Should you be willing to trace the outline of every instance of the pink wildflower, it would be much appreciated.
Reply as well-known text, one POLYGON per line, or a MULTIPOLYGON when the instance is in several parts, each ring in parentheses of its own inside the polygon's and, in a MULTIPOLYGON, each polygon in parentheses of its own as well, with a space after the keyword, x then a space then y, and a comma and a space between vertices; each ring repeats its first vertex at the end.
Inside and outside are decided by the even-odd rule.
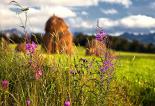
POLYGON ((40 79, 43 73, 41 69, 40 69, 36 71, 35 74, 35 78, 36 80, 40 79))
POLYGON ((2 83, 2 87, 5 91, 7 89, 9 85, 9 81, 7 80, 3 80, 2 83))
POLYGON ((70 106, 70 101, 65 101, 64 106, 70 106))

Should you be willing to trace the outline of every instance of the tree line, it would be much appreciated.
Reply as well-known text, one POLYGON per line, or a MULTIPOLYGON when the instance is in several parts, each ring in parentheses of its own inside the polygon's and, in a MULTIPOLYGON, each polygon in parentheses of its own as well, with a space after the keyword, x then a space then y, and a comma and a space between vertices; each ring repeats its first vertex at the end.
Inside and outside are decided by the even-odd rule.
MULTIPOLYGON (((136 40, 134 40, 130 41, 126 39, 119 36, 110 36, 109 34, 108 38, 108 42, 111 48, 118 51, 123 51, 136 52, 151 53, 155 53, 155 45, 151 43, 147 44, 140 42, 136 40)), ((75 45, 86 46, 87 42, 90 40, 95 38, 95 36, 93 35, 89 36, 91 35, 84 35, 83 33, 79 33, 75 36, 74 37, 74 41, 75 45)))
MULTIPOLYGON (((119 51, 125 51, 136 52, 151 53, 155 53, 155 45, 151 44, 153 43, 147 44, 145 44, 136 40, 134 40, 130 41, 124 38, 117 36, 110 36, 109 34, 108 39, 109 43, 112 49, 119 51)), ((96 38, 95 37, 94 35, 88 35, 81 33, 79 33, 75 35, 73 39, 75 45, 78 46, 86 46, 88 42, 89 41, 96 38)), ((11 34, 8 36, 4 35, 6 34, 0 33, 0 39, 4 38, 6 40, 10 42, 8 43, 14 43, 18 44, 24 42, 24 36, 20 36, 16 34, 11 34)), ((42 35, 43 37, 43 35, 39 33, 33 33, 35 34, 31 34, 30 38, 28 39, 30 39, 36 43, 41 44, 43 43, 42 35)))

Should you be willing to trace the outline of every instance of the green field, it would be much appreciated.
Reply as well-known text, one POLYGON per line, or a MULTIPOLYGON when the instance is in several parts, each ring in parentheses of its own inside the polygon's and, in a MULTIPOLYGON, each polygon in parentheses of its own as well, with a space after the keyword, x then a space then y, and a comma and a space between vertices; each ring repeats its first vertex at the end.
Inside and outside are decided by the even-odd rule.
MULTIPOLYGON (((142 104, 147 106, 154 105, 155 105, 155 67, 155 54, 140 53, 124 52, 117 51, 116 53, 118 57, 117 61, 116 70, 116 76, 117 83, 118 81, 121 87, 122 85, 124 91, 126 94, 126 96, 131 96, 128 98, 133 98, 130 100, 138 103, 132 105, 138 105, 142 104)), ((83 52, 80 54, 84 54, 84 50, 83 52)), ((81 48, 80 49, 81 51, 81 48)))
POLYGON ((40 49, 32 58, 32 62, 36 63, 37 65, 32 67, 29 63, 30 57, 22 53, 18 53, 14 51, 14 44, 9 50, 5 50, 1 49, 0 56, 0 81, 7 79, 9 82, 9 88, 5 91, 1 85, 0 89, 0 96, 1 104, 6 106, 10 106, 14 104, 18 106, 26 106, 26 100, 30 99, 32 106, 63 106, 65 100, 69 100, 73 106, 112 106, 148 106, 154 106, 155 104, 155 54, 134 53, 122 52, 116 52, 117 56, 117 60, 114 71, 112 75, 112 79, 108 77, 108 71, 106 74, 102 74, 99 69, 102 62, 100 58, 93 56, 85 56, 85 49, 82 47, 75 47, 75 54, 72 56, 53 54, 55 55, 49 55, 45 53, 40 53, 40 49), (36 69, 43 69, 43 76, 39 80, 35 80, 33 75, 34 75, 36 69), (88 61, 84 63, 79 59, 83 58, 88 61), (104 75, 103 83, 101 83, 101 79, 104 75), (70 74, 71 69, 74 73, 70 74), (92 66, 89 65, 92 64, 92 66))
POLYGON ((140 101, 144 104, 142 105, 151 106, 155 105, 155 69, 155 55, 151 54, 147 54, 129 53, 120 53, 120 60, 119 65, 116 72, 117 74, 117 78, 126 88, 126 89, 129 93, 129 95, 132 95, 134 99, 138 98, 137 102, 141 102, 140 101), (121 57, 122 55, 122 59, 121 57))

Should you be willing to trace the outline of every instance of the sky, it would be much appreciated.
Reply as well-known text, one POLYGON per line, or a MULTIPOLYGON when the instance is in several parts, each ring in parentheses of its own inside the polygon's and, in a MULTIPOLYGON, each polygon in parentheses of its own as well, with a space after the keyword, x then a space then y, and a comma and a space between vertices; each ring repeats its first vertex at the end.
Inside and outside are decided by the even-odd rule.
MULTIPOLYGON (((155 32, 155 13, 154 15, 155 7, 155 0, 15 0, 18 2, 24 7, 29 7, 28 14, 28 21, 27 30, 31 31, 32 32, 40 32, 44 33, 45 22, 54 14, 60 17, 64 18, 69 27, 72 32, 81 32, 89 34, 94 34, 96 29, 97 23, 98 21, 98 26, 102 27, 107 33, 114 35, 119 35, 125 32, 134 33, 150 33, 155 32)), ((19 14, 16 13, 20 12, 18 7, 13 5, 13 3, 9 4, 11 0, 0 0, 0 30, 2 30, 16 28, 20 30, 23 29, 19 26, 22 26, 21 20, 24 21, 25 17, 23 13, 19 14)))

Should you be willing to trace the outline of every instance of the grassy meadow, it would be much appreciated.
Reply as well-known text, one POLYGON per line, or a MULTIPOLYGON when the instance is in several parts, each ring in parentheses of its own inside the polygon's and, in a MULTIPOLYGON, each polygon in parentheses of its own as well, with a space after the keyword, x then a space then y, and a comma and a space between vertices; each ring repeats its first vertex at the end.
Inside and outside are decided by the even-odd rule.
POLYGON ((63 106, 65 101, 70 101, 72 106, 154 106, 155 104, 155 54, 132 53, 124 52, 116 52, 117 57, 114 69, 110 74, 110 70, 103 73, 100 71, 100 67, 102 64, 102 58, 94 56, 85 56, 85 49, 82 47, 75 47, 75 52, 73 56, 69 56, 62 54, 54 54, 50 55, 40 51, 40 46, 37 50, 33 55, 34 56, 29 56, 23 53, 19 53, 14 50, 15 45, 12 45, 6 49, 1 47, 0 56, 0 81, 9 80, 9 84, 5 89, 3 84, 1 84, 0 89, 0 105, 5 106, 63 106), (39 79, 35 79, 35 70, 42 70, 41 76, 39 79))
MULTIPOLYGON (((155 54, 139 53, 116 51, 110 49, 111 44, 115 41, 114 45, 118 48, 114 50, 129 50, 133 48, 133 52, 137 50, 143 52, 153 52, 154 48, 153 45, 142 45, 136 41, 130 42, 124 39, 111 39, 108 35, 99 25, 100 19, 97 19, 96 34, 92 38, 81 33, 76 39, 75 45, 77 45, 80 41, 83 46, 87 44, 90 53, 98 55, 103 54, 100 56, 85 56, 86 48, 82 47, 74 46, 74 52, 72 55, 60 54, 47 54, 40 45, 36 45, 34 42, 41 44, 45 44, 48 49, 48 52, 61 52, 72 53, 72 36, 68 29, 70 29, 63 19, 54 15, 45 23, 45 35, 39 34, 28 33, 31 29, 32 26, 30 22, 29 17, 33 18, 37 17, 35 21, 39 19, 38 16, 42 16, 46 17, 47 14, 37 15, 39 12, 32 11, 32 15, 28 15, 29 8, 15 1, 11 1, 9 9, 17 14, 20 24, 20 28, 22 28, 25 36, 14 36, 14 34, 8 36, 4 34, 0 41, 0 106, 155 106, 155 54), (25 42, 20 44, 16 47, 21 41, 25 42), (21 52, 22 50, 26 53, 21 52)), ((138 24, 140 23, 139 18, 141 17, 149 20, 151 18, 141 15, 136 16, 129 16, 129 18, 135 18, 138 24)), ((30 5, 32 9, 41 10, 42 7, 34 7, 30 5)), ((106 25, 106 21, 112 23, 116 20, 104 20, 106 25)), ((48 8, 42 8, 49 13, 48 8)), ((14 18, 16 17, 10 15, 6 17, 14 18)), ((66 7, 61 8, 70 12, 66 7)), ((35 31, 40 29, 34 27, 35 31)), ((43 21, 38 20, 44 25, 43 21)), ((42 25, 38 23, 37 27, 42 25)), ((118 1, 119 4, 124 4, 118 1)), ((84 20, 78 20, 79 22, 84 20)), ((120 25, 124 27, 126 25, 120 25)), ((4 6, 2 9, 7 7, 4 6)))
MULTIPOLYGON (((155 64, 155 54, 140 53, 126 52, 117 51, 116 54, 118 58, 117 59, 116 72, 115 70, 114 83, 118 82, 116 83, 119 85, 116 85, 117 89, 120 89, 115 96, 119 95, 118 96, 118 97, 123 94, 124 95, 123 99, 127 98, 125 99, 126 102, 120 103, 117 104, 117 99, 113 102, 116 102, 117 105, 135 105, 150 106, 154 106, 155 104, 155 64), (127 102, 129 98, 130 103, 128 104, 127 102)), ((81 54, 84 56, 85 51, 81 49, 81 47, 79 48, 81 52, 80 54, 81 54)))

